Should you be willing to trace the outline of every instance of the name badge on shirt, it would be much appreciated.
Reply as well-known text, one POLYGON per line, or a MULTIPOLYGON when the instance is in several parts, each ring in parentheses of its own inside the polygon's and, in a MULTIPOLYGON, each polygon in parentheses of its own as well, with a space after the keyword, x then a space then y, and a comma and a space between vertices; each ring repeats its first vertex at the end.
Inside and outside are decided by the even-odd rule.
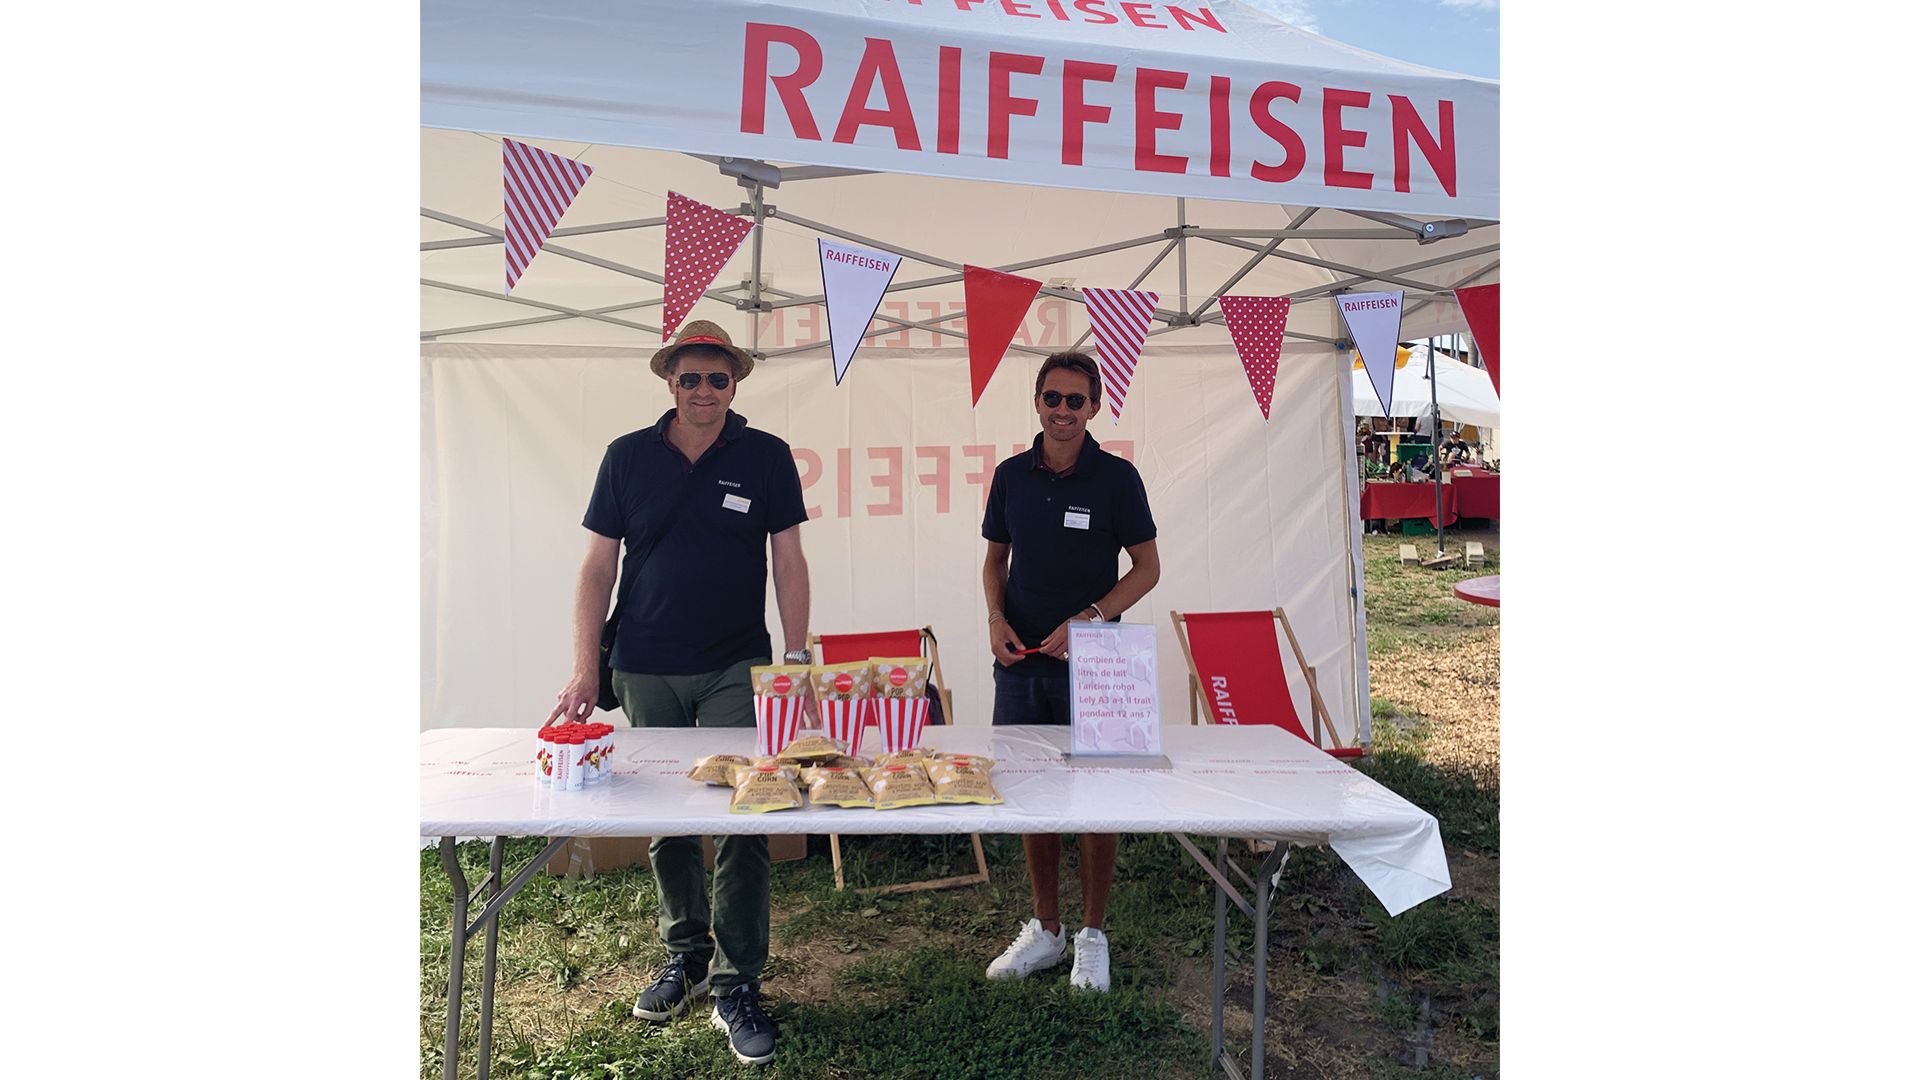
POLYGON ((1079 512, 1068 510, 1064 515, 1064 527, 1082 530, 1087 530, 1090 526, 1090 514, 1086 512, 1079 512))
POLYGON ((729 493, 723 497, 723 508, 737 512, 746 513, 750 509, 751 500, 729 493))

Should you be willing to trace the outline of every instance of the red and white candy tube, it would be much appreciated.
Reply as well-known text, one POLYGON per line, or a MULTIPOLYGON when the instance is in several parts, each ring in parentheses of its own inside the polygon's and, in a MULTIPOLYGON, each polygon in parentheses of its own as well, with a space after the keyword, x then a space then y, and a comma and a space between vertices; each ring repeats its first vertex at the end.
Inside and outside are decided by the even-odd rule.
POLYGON ((552 738, 554 728, 544 727, 536 730, 536 745, 534 753, 534 769, 537 785, 544 787, 550 786, 553 778, 554 758, 552 738))

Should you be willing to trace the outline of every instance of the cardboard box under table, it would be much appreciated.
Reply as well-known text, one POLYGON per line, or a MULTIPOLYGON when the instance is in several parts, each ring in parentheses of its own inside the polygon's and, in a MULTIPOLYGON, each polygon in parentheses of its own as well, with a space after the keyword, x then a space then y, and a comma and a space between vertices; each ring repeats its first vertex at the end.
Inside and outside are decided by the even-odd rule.
MULTIPOLYGON (((1451 888, 1436 819, 1369 778, 1276 726, 1253 724, 1236 726, 1164 726, 1163 745, 1170 769, 1103 767, 1091 758, 1066 759, 1068 728, 962 726, 933 729, 925 741, 942 750, 991 756, 1002 806, 940 805, 884 811, 820 807, 753 815, 729 814, 727 789, 694 783, 685 776, 695 758, 716 752, 750 753, 751 729, 616 728, 614 774, 608 781, 573 793, 541 790, 532 776, 530 729, 438 729, 421 733, 421 835, 441 838, 441 860, 453 882, 454 952, 449 978, 448 1045, 457 1046, 465 943, 485 933, 480 1042, 483 1057, 490 1046, 493 962, 499 909, 572 837, 756 834, 802 838, 808 834, 1122 833, 1169 832, 1216 883, 1213 1058, 1237 1076, 1232 1056, 1222 1053, 1226 911, 1230 902, 1255 921, 1253 986, 1266 986, 1266 922, 1273 884, 1293 845, 1329 845, 1394 915, 1451 888), (472 893, 453 851, 458 836, 494 838, 489 878, 472 893), (547 848, 510 878, 501 859, 506 836, 553 837, 547 848), (1228 859, 1228 837, 1281 841, 1251 874, 1228 859), (1189 836, 1214 837, 1211 855, 1189 836)), ((1257 1075, 1263 1068, 1265 993, 1253 994, 1253 1061, 1257 1075)))

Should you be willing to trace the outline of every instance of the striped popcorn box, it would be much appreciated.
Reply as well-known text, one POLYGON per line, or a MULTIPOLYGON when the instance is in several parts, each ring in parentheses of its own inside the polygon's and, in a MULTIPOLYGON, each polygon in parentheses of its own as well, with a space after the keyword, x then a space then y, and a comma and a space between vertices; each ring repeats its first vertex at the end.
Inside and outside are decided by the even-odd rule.
POLYGON ((890 753, 913 748, 917 745, 929 714, 930 702, 926 697, 911 698, 879 698, 874 703, 878 709, 878 719, 885 751, 890 753))
POLYGON ((784 697, 767 695, 755 695, 754 702, 757 736, 757 753, 762 756, 777 754, 796 737, 804 717, 805 697, 796 695, 784 697))
POLYGON ((841 701, 828 699, 821 702, 820 708, 826 736, 846 747, 846 752, 850 755, 858 756, 872 701, 862 698, 841 701))

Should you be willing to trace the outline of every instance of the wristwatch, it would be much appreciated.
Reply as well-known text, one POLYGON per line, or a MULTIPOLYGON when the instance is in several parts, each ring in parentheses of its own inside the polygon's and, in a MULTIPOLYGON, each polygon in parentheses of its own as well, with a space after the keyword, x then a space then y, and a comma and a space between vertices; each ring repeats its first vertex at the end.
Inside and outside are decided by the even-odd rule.
POLYGON ((790 664, 811 664, 813 660, 810 649, 788 650, 783 657, 784 662, 790 664))

